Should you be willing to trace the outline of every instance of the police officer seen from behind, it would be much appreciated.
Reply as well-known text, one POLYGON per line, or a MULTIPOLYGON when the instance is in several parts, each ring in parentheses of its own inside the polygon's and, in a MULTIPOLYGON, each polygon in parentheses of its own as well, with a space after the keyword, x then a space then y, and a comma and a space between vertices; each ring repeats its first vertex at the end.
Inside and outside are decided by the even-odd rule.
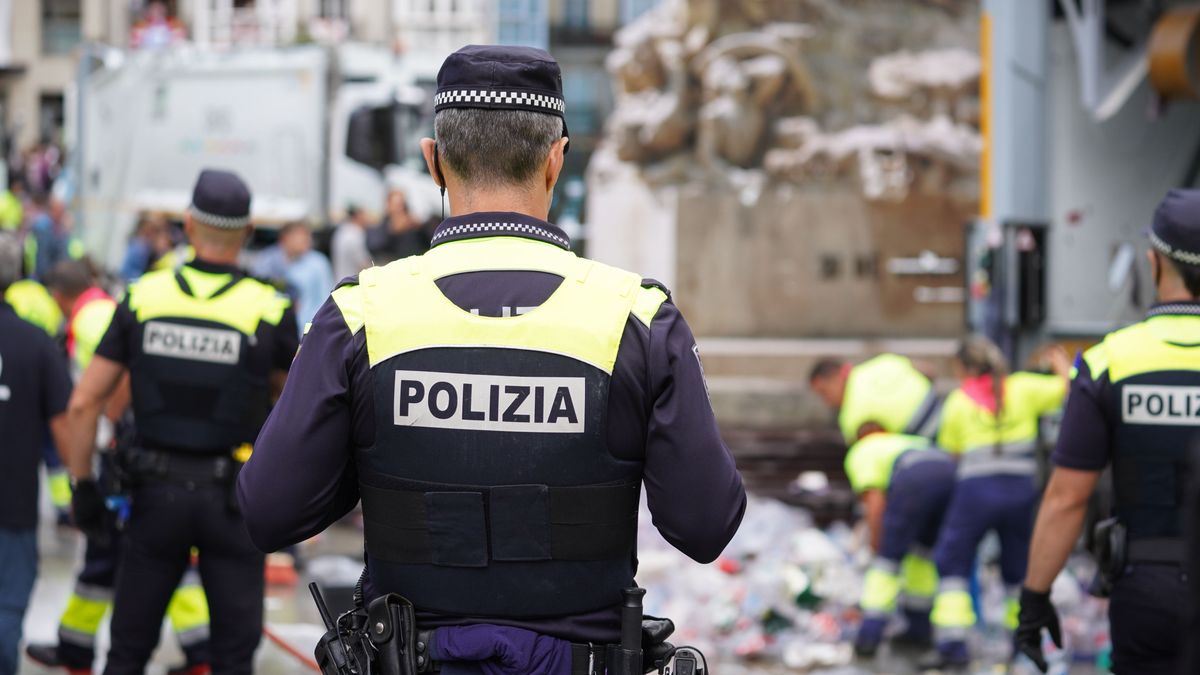
POLYGON ((1059 622, 1048 591, 1075 544, 1086 515, 1088 500, 1104 467, 1112 464, 1118 529, 1105 539, 1115 541, 1113 560, 1100 561, 1112 581, 1109 615, 1113 645, 1113 672, 1118 675, 1176 673, 1187 609, 1187 580, 1183 569, 1182 504, 1188 452, 1197 442, 1200 425, 1200 297, 1200 190, 1171 190, 1157 208, 1149 236, 1152 247, 1149 255, 1158 301, 1144 321, 1112 333, 1078 358, 1058 442, 1052 457, 1055 466, 1038 513, 1021 601, 1017 646, 1044 669, 1041 629, 1046 628, 1056 643, 1062 643, 1059 622))
POLYGON ((263 555, 252 545, 231 493, 237 470, 269 409, 271 384, 284 376, 297 346, 295 319, 288 300, 268 285, 248 277, 236 267, 239 252, 251 231, 249 189, 235 174, 207 169, 198 178, 184 229, 195 251, 195 260, 178 269, 150 272, 130 286, 69 404, 71 472, 76 481, 90 480, 96 422, 105 401, 128 369, 130 376, 138 445, 130 469, 133 474, 132 507, 117 578, 106 674, 142 673, 158 641, 163 613, 189 562, 191 548, 199 549, 199 570, 211 611, 211 664, 213 673, 249 673, 261 632, 263 592, 263 555))
POLYGON ((604 646, 619 641, 621 591, 634 584, 639 486, 644 485, 654 524, 665 539, 698 562, 715 560, 737 529, 747 503, 742 481, 716 427, 692 333, 660 284, 574 255, 564 231, 545 221, 568 144, 558 63, 544 51, 525 47, 468 46, 449 56, 437 77, 435 133, 421 144, 431 173, 448 192, 451 215, 435 230, 430 252, 366 270, 342 282, 316 316, 297 357, 288 385, 258 438, 255 455, 238 478, 239 496, 252 539, 264 550, 276 550, 319 533, 362 500, 367 564, 366 598, 394 592, 413 601, 421 629, 434 629, 430 653, 439 662, 492 662, 488 672, 540 673, 604 672, 604 646))

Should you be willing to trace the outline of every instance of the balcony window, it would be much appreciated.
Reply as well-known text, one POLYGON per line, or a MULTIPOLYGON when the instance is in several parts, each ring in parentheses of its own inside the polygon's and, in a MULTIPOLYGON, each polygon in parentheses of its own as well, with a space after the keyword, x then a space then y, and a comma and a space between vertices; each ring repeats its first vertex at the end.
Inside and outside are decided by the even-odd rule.
POLYGON ((67 54, 73 51, 81 42, 82 33, 81 29, 82 15, 81 0, 41 0, 41 30, 42 52, 46 54, 67 54))

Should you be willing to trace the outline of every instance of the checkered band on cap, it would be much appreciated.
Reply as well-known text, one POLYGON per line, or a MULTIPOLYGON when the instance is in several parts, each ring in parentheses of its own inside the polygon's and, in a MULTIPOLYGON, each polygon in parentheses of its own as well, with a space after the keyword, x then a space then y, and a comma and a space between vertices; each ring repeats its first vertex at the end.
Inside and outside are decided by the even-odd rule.
POLYGON ((195 220, 203 224, 220 229, 237 229, 246 226, 250 221, 249 216, 234 217, 222 216, 210 213, 198 208, 193 204, 190 208, 190 212, 195 220))
POLYGON ((478 89, 459 89, 439 92, 434 97, 435 110, 457 107, 493 107, 503 109, 524 109, 536 112, 546 112, 559 115, 565 115, 565 102, 562 98, 540 93, 478 89))
POLYGON ((1175 248, 1165 242, 1153 232, 1149 232, 1149 238, 1153 247, 1169 257, 1183 263, 1196 266, 1200 266, 1200 253, 1187 251, 1175 248))

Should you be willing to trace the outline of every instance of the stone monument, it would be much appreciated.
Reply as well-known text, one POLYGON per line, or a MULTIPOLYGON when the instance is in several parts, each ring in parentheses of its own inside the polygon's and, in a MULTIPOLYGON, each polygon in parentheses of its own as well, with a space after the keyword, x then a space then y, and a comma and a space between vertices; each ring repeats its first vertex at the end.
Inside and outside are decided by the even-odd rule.
POLYGON ((588 171, 588 254, 662 280, 670 286, 698 336, 790 339, 832 337, 878 338, 954 336, 961 332, 963 227, 977 212, 980 152, 977 2, 878 0, 663 0, 659 6, 619 32, 607 65, 614 82, 616 108, 588 171))

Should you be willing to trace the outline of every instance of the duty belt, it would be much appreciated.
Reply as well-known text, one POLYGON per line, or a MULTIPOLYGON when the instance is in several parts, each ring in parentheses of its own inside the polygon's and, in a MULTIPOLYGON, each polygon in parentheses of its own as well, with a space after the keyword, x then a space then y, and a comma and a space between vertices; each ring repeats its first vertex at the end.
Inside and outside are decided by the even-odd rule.
POLYGON ((1144 539, 1131 539, 1128 544, 1128 561, 1134 563, 1147 563, 1178 564, 1183 562, 1186 557, 1186 544, 1182 538, 1144 538, 1144 539))
MULTIPOLYGON (((609 661, 609 651, 619 648, 619 645, 600 645, 581 643, 571 643, 571 675, 603 675, 606 671, 606 665, 609 661)), ((432 646, 432 642, 436 629, 425 631, 419 631, 417 637, 417 648, 418 654, 417 661, 420 673, 440 673, 442 663, 428 658, 428 654, 432 646)))
POLYGON ((207 454, 188 452, 152 450, 139 448, 131 451, 127 460, 128 470, 135 480, 140 481, 148 480, 182 484, 227 484, 233 481, 240 466, 228 452, 207 454))

